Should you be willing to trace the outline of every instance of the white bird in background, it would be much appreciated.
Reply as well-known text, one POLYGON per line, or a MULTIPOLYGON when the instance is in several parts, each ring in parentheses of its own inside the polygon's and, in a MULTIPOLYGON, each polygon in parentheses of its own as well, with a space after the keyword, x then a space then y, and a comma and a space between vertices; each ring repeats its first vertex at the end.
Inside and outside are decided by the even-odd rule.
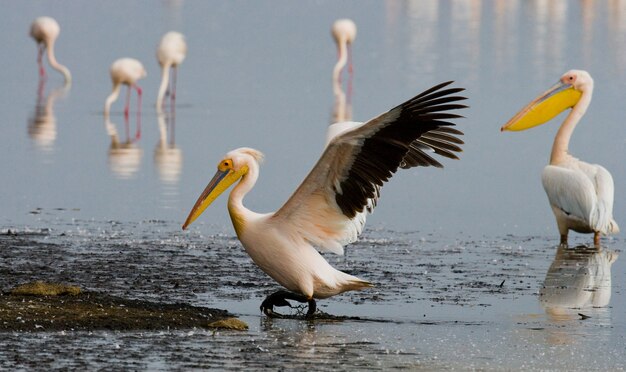
MULTIPOLYGON (((338 60, 333 70, 333 84, 340 84, 342 70, 349 62, 348 69, 351 78, 353 72, 351 52, 351 46, 355 39, 357 31, 355 23, 349 19, 339 19, 333 23, 331 31, 333 37, 337 45, 338 55, 338 60)), ((350 89, 348 89, 348 94, 350 93, 350 89)))
POLYGON ((591 101, 593 89, 593 80, 587 71, 570 70, 561 77, 558 83, 527 105, 503 126, 501 130, 524 130, 547 122, 566 109, 573 108, 560 127, 554 139, 549 165, 544 168, 542 176, 543 185, 556 218, 562 245, 567 245, 569 229, 581 233, 593 233, 595 246, 600 245, 600 235, 619 233, 619 228, 613 217, 614 184, 611 174, 600 165, 586 163, 570 155, 568 149, 570 139, 577 124, 585 113, 591 101))
POLYGON ((128 117, 129 111, 131 89, 134 88, 137 92, 138 96, 137 105, 138 109, 137 112, 138 118, 140 115, 141 105, 142 89, 137 85, 137 81, 147 75, 145 68, 138 60, 131 58, 122 58, 115 61, 110 68, 111 79, 113 84, 113 88, 111 93, 107 98, 105 104, 104 113, 105 117, 109 117, 111 104, 116 101, 120 93, 121 85, 126 85, 128 88, 124 112, 125 117, 128 117))
POLYGON ((400 168, 438 164, 427 152, 431 152, 450 157, 456 157, 453 152, 460 151, 455 138, 449 127, 455 125, 447 120, 461 117, 448 111, 467 107, 454 102, 466 99, 456 95, 462 88, 444 88, 452 82, 447 82, 429 89, 408 101, 358 127, 337 136, 328 144, 318 162, 284 206, 274 213, 256 213, 243 206, 243 199, 257 181, 262 153, 251 148, 239 148, 228 153, 218 164, 218 170, 196 202, 184 224, 184 230, 222 193, 239 180, 228 198, 228 208, 235 231, 247 253, 262 270, 289 291, 279 291, 267 297, 261 305, 261 310, 268 316, 279 315, 273 312, 273 306, 289 306, 288 299, 308 303, 307 317, 311 317, 316 309, 315 299, 327 298, 346 291, 363 289, 372 286, 369 282, 333 268, 317 250, 343 254, 343 246, 355 241, 363 229, 365 210, 372 211, 379 196, 378 189, 400 168))
POLYGON ((36 18, 31 25, 30 34, 38 44, 38 61, 40 77, 44 78, 46 75, 45 69, 43 65, 43 58, 44 50, 47 50, 48 59, 50 66, 64 75, 66 85, 71 84, 71 75, 69 69, 57 62, 54 52, 54 44, 60 32, 60 27, 56 20, 50 17, 45 16, 36 18))
POLYGON ((162 69, 162 78, 157 98, 156 107, 158 112, 162 112, 163 100, 168 91, 172 102, 172 108, 175 100, 176 92, 176 82, 177 68, 185 59, 187 51, 187 45, 183 34, 172 31, 165 34, 162 38, 157 49, 157 58, 162 69), (172 76, 170 85, 168 90, 170 70, 172 76))
MULTIPOLYGON (((342 83, 340 79, 340 73, 348 58, 344 56, 347 54, 347 40, 353 41, 356 35, 356 27, 352 21, 347 19, 342 19, 334 22, 331 31, 337 46, 339 60, 333 69, 332 76, 332 83, 335 102, 331 119, 331 125, 337 123, 350 121, 352 117, 351 96, 347 96, 342 87, 342 83), (343 43, 343 53, 341 46, 343 43), (343 55, 343 62, 341 60, 343 55)), ((335 133, 336 129, 329 128, 327 135, 328 142, 335 133)), ((352 81, 351 83, 352 73, 348 83, 348 93, 352 95, 352 81)), ((342 125, 341 130, 346 129, 342 125)), ((349 70, 352 71, 352 66, 349 70)))

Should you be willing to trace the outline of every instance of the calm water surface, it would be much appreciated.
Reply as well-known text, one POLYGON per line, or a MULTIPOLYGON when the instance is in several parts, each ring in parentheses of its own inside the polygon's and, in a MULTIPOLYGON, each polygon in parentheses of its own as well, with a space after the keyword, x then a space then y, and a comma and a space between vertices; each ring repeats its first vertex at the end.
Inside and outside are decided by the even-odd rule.
MULTIPOLYGON (((462 240, 467 251, 460 260, 436 256, 450 266, 477 255, 491 262, 493 251, 481 251, 476 241, 490 241, 496 250, 515 245, 530 253, 518 263, 537 267, 526 295, 482 307, 480 295, 472 302, 472 309, 445 304, 432 313, 428 301, 405 302, 400 297, 356 307, 339 299, 329 301, 333 313, 375 316, 402 322, 392 325, 324 325, 312 332, 304 324, 280 323, 284 333, 309 345, 321 342, 326 337, 342 339, 360 329, 366 339, 379 338, 363 350, 414 350, 398 360, 445 360, 434 367, 489 367, 506 365, 508 354, 517 356, 516 368, 541 365, 530 361, 571 359, 571 354, 552 340, 573 339, 578 363, 560 365, 564 367, 587 365, 578 359, 597 353, 617 366, 624 365, 623 348, 599 350, 586 337, 606 345, 624 344, 624 259, 612 264, 613 297, 597 311, 592 328, 571 318, 564 322, 541 306, 550 295, 539 291, 556 252, 556 225, 540 182, 540 172, 547 161, 554 134, 564 116, 536 129, 520 133, 499 133, 499 129, 515 112, 572 68, 589 70, 596 83, 592 104, 569 144, 573 154, 588 162, 602 164, 612 173, 615 183, 615 219, 625 227, 626 143, 623 100, 626 83, 626 1, 386 1, 308 2, 188 1, 85 2, 73 1, 27 1, 2 3, 0 26, 2 98, 0 102, 1 153, 3 172, 0 225, 4 229, 33 230, 52 227, 52 237, 68 231, 87 231, 113 220, 125 224, 164 220, 158 231, 142 231, 148 242, 176 237, 189 250, 189 244, 202 244, 201 235, 233 234, 222 197, 185 235, 178 228, 225 152, 244 145, 256 148, 267 154, 258 184, 245 201, 253 211, 277 210, 302 180, 321 152, 326 127, 336 111, 330 77, 337 53, 328 29, 335 19, 348 16, 357 22, 358 34, 353 48, 354 70, 350 111, 354 120, 365 121, 439 82, 450 80, 467 89, 469 108, 458 123, 466 142, 460 161, 444 161, 445 169, 420 169, 399 173, 384 189, 380 205, 368 220, 369 229, 388 229, 386 240, 406 231, 416 234, 415 245, 432 234, 433 251, 462 240), (102 117, 104 101, 111 89, 108 66, 119 57, 135 57, 145 64, 149 76, 140 82, 145 94, 139 139, 134 115, 125 123, 121 99, 114 104, 110 122, 102 117), (158 117, 154 108, 160 74, 154 51, 160 36, 171 29, 186 34, 189 53, 179 72, 175 119, 158 117), (72 88, 63 90, 62 76, 52 70, 43 87, 38 84, 35 43, 28 36, 29 23, 39 15, 52 15, 62 26, 56 49, 57 58, 73 72, 72 88), (416 314, 424 315, 439 326, 413 328, 416 314), (455 319, 480 324, 477 329, 450 325, 455 319), (449 351, 464 348, 472 363, 449 351), (528 245, 523 237, 539 240, 528 245), (514 347, 524 352, 511 354, 514 347)), ((277 339, 257 315, 258 297, 241 302, 200 293, 195 301, 239 313, 253 325, 252 337, 277 339)), ((606 250, 620 252, 625 240, 621 237, 605 239, 606 250)), ((85 248, 100 235, 87 233, 75 241, 61 240, 85 248)), ((595 267, 605 267, 611 258, 584 258, 595 267)), ((573 244, 587 244, 589 236, 574 235, 573 244)), ((454 285, 453 271, 442 279, 454 285)), ((394 359, 383 359, 383 366, 395 365, 394 359)), ((385 254, 368 256, 375 262, 385 254)))

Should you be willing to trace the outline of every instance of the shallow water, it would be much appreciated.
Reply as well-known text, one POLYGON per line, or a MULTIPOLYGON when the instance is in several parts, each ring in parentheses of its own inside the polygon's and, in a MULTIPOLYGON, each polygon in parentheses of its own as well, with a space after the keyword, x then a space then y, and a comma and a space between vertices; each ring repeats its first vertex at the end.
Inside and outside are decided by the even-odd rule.
MULTIPOLYGON (((291 2, 117 1, 95 4, 24 1, 2 4, 0 34, 3 93, 0 147, 4 170, 0 228, 19 232, 20 244, 2 237, 2 289, 32 279, 57 279, 124 296, 223 308, 240 316, 252 326, 246 334, 202 331, 152 333, 77 332, 12 334, 2 338, 0 363, 4 367, 18 366, 164 368, 295 366, 349 366, 365 368, 620 369, 624 363, 624 259, 610 263, 611 255, 577 252, 563 265, 555 264, 557 230, 539 178, 562 115, 547 125, 522 133, 499 133, 500 125, 570 68, 587 69, 595 79, 594 100, 569 145, 575 156, 607 167, 615 180, 615 220, 626 225, 623 191, 626 183, 626 137, 620 100, 626 84, 626 1, 427 1, 291 2), (179 227, 225 151, 242 146, 256 147, 267 154, 259 182, 246 201, 252 210, 269 211, 281 205, 308 172, 323 147, 325 129, 335 111, 330 76, 337 52, 328 31, 333 20, 348 16, 357 22, 351 104, 353 120, 366 120, 441 81, 452 80, 466 89, 469 107, 458 124, 466 142, 460 161, 444 161, 445 169, 421 169, 399 173, 384 189, 380 204, 369 220, 363 240, 348 248, 346 257, 328 256, 332 263, 378 284, 374 290, 347 294, 319 302, 322 310, 332 314, 363 317, 367 321, 309 322, 264 319, 257 310, 261 299, 277 287, 248 261, 231 229, 222 197, 184 234, 179 227), (139 140, 134 114, 126 125, 120 100, 114 104, 110 123, 102 119, 103 104, 111 88, 107 69, 114 59, 126 56, 142 59, 149 76, 140 82, 145 92, 139 140), (186 34, 190 53, 179 71, 175 122, 158 117, 154 108, 160 74, 154 51, 160 36, 173 28, 186 34), (62 28, 56 49, 57 58, 71 69, 74 81, 69 91, 62 88, 62 76, 51 70, 43 87, 37 83, 36 48, 27 35, 30 21, 43 13, 57 18, 62 28), (556 283, 553 291, 542 291, 543 282, 556 283), (566 306, 547 306, 549 302, 570 301, 566 306), (575 278, 567 285, 559 285, 558 278, 575 278), (581 321, 579 311, 592 317, 581 321)), ((604 239, 605 252, 619 252, 624 245, 623 237, 604 239)), ((590 237, 574 234, 572 246, 589 243, 590 237)))
POLYGON ((319 308, 329 314, 352 317, 344 320, 312 321, 267 318, 258 311, 261 299, 278 288, 249 260, 232 235, 170 232, 176 225, 160 221, 143 221, 135 224, 101 223, 79 220, 69 226, 52 222, 50 231, 16 231, 0 237, 3 248, 0 287, 7 289, 15 282, 36 279, 77 283, 86 288, 129 298, 223 308, 232 312, 250 325, 249 332, 211 331, 200 329, 153 332, 78 331, 5 333, 0 343, 0 366, 38 366, 96 368, 105 365, 139 369, 208 368, 313 367, 317 369, 356 368, 435 368, 612 370, 624 368, 625 303, 624 290, 626 271, 618 251, 625 241, 616 239, 599 251, 583 247, 557 251, 547 236, 504 236, 489 238, 460 233, 453 238, 431 233, 403 233, 382 229, 372 229, 342 257, 328 256, 335 266, 376 283, 372 290, 349 293, 318 302, 319 308))

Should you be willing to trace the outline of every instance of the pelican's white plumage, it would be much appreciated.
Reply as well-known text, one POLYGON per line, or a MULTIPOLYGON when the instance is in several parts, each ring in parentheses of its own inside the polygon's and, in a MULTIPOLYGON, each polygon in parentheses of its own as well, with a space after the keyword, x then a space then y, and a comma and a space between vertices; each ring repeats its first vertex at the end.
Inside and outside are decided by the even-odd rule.
POLYGON ((557 165, 549 165, 544 168, 542 175, 542 182, 557 221, 561 235, 567 235, 567 230, 570 229, 582 233, 589 233, 598 232, 605 235, 618 232, 618 227, 612 216, 614 188, 612 176, 606 169, 599 165, 585 163, 577 159, 572 159, 571 161, 557 165))
POLYGON ((369 287, 371 283, 335 269, 320 254, 317 249, 342 254, 344 245, 356 240, 363 228, 365 212, 373 209, 379 196, 380 187, 400 168, 419 166, 441 165, 423 150, 427 150, 448 157, 456 158, 453 152, 461 150, 456 145, 460 140, 453 136, 463 133, 448 127, 455 125, 447 121, 460 116, 446 111, 467 107, 456 102, 466 98, 454 95, 464 89, 458 88, 445 88, 449 83, 443 83, 428 90, 399 106, 365 123, 336 135, 326 147, 320 159, 291 197, 277 212, 261 214, 249 210, 243 204, 244 196, 251 190, 259 176, 259 164, 263 155, 258 151, 247 147, 228 152, 218 165, 218 171, 198 199, 184 224, 183 229, 193 222, 221 193, 238 180, 228 199, 228 209, 237 235, 248 254, 263 271, 292 293, 288 294, 280 292, 269 297, 262 303, 262 311, 271 316, 273 306, 287 305, 285 298, 309 303, 309 316, 315 309, 314 298, 326 298, 346 291, 369 287))
POLYGON ((502 130, 523 130, 547 122, 559 113, 571 107, 572 109, 559 129, 555 137, 550 159, 550 164, 543 169, 542 182, 555 216, 561 237, 561 244, 567 244, 568 231, 573 230, 582 233, 594 233, 594 244, 599 245, 600 235, 619 233, 619 228, 613 217, 614 182, 611 175, 602 165, 590 164, 573 157, 569 152, 569 141, 577 124, 585 113, 591 101, 593 90, 593 80, 588 72, 580 70, 570 70, 563 75, 557 84, 526 106, 506 124, 502 128, 502 130))

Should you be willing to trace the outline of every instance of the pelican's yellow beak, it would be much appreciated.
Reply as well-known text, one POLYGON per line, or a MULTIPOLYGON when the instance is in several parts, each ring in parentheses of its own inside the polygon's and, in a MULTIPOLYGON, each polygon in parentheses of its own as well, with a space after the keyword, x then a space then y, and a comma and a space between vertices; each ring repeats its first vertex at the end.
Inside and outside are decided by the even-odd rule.
POLYGON ((218 170, 195 203, 182 227, 183 231, 203 213, 206 209, 214 200, 234 183, 247 173, 248 169, 245 165, 242 169, 236 171, 231 167, 232 162, 225 161, 218 166, 218 170))
POLYGON ((550 120, 565 110, 574 106, 580 99, 582 92, 576 89, 571 85, 559 81, 557 84, 531 102, 521 110, 501 128, 501 131, 509 130, 510 131, 519 131, 528 129, 542 124, 550 120))

